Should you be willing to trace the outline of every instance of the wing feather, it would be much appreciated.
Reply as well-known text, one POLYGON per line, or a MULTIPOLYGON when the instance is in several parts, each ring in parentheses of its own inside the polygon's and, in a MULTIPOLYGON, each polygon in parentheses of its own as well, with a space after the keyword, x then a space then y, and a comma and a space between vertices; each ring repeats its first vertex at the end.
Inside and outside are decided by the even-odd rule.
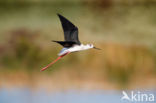
POLYGON ((58 14, 59 18, 61 22, 64 33, 64 37, 65 41, 70 41, 75 42, 75 43, 80 45, 81 44, 78 37, 78 28, 68 20, 64 17, 62 15, 58 14))

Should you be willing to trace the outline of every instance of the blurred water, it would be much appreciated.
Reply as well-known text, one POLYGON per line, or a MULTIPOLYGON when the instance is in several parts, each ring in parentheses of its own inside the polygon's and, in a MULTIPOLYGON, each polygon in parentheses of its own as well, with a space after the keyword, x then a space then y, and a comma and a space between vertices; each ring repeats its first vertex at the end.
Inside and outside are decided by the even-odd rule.
MULTIPOLYGON (((51 92, 43 90, 31 91, 33 90, 26 88, 10 89, 2 88, 4 89, 0 89, 0 103, 135 103, 135 102, 131 102, 127 101, 128 100, 122 101, 120 100, 122 96, 122 91, 118 91, 98 90, 90 90, 92 91, 84 90, 68 90, 53 92, 51 92)), ((148 90, 142 92, 147 93, 153 93, 155 96, 156 94, 156 92, 154 91, 146 91, 148 90)), ((138 103, 148 103, 150 102, 137 102, 138 103)), ((152 102, 151 103, 156 103, 154 102, 156 101, 152 102)))

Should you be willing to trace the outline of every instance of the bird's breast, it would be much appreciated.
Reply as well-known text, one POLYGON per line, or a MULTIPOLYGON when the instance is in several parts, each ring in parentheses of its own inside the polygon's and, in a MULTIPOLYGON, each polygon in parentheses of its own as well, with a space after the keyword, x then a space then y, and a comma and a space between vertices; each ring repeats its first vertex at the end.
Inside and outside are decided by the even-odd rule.
POLYGON ((81 45, 77 45, 68 49, 70 52, 74 52, 84 50, 84 47, 81 45))

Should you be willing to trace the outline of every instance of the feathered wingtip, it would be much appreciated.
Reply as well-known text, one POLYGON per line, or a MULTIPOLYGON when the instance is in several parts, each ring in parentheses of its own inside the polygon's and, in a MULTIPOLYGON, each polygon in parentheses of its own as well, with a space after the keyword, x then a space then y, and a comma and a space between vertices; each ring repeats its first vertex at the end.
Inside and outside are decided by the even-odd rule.
POLYGON ((61 14, 57 13, 57 16, 62 17, 63 17, 61 14))
POLYGON ((55 14, 59 15, 61 14, 57 13, 55 14))

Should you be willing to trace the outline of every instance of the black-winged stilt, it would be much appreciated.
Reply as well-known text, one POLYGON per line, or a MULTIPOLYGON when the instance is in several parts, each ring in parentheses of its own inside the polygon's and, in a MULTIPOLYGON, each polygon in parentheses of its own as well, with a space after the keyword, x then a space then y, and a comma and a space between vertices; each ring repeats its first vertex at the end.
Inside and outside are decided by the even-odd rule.
POLYGON ((88 45, 81 44, 78 38, 78 28, 68 20, 64 17, 59 14, 58 15, 60 20, 63 28, 64 33, 64 37, 65 41, 52 41, 58 43, 63 46, 63 48, 58 55, 59 57, 55 60, 49 64, 45 67, 40 70, 43 71, 53 64, 60 59, 66 55, 72 52, 74 52, 84 50, 90 49, 92 48, 100 50, 100 49, 93 46, 93 44, 86 44, 88 45))

